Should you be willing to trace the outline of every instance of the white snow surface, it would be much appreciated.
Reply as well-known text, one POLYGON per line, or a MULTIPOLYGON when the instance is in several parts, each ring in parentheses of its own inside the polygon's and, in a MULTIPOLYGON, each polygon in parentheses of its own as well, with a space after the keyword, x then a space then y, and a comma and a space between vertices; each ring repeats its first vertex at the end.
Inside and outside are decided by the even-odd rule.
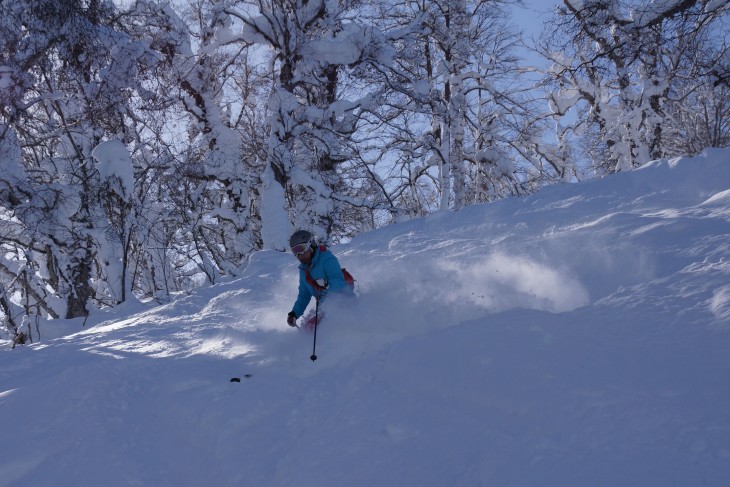
POLYGON ((0 351, 0 412, 4 420, 0 437, 0 486, 541 486, 730 486, 730 150, 709 150, 697 157, 652 162, 642 169, 586 183, 554 186, 528 197, 503 200, 386 227, 331 248, 358 281, 356 303, 329 302, 317 336, 317 361, 311 361, 313 334, 285 326, 296 292, 296 261, 290 254, 268 250, 253 255, 243 277, 198 290, 163 306, 135 303, 92 316, 83 329, 80 321, 43 323, 40 343, 0 351))

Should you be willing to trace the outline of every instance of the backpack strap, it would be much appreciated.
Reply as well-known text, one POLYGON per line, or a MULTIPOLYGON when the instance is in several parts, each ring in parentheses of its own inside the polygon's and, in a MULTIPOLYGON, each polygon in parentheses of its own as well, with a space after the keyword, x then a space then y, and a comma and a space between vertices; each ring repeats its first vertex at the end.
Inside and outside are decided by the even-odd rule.
MULTIPOLYGON (((318 284, 312 277, 307 269, 305 269, 306 282, 318 293, 320 293, 326 290, 326 287, 318 284)), ((326 245, 321 244, 317 247, 320 253, 327 251, 326 245)))
POLYGON ((319 293, 320 293, 326 290, 326 287, 320 286, 311 276, 308 270, 304 270, 306 278, 306 282, 314 289, 319 293))

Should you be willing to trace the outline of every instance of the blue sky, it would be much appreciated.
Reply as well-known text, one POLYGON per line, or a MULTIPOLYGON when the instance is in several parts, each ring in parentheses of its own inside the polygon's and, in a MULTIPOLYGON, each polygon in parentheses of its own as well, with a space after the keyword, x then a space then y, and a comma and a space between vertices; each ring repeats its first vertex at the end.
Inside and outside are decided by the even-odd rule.
MULTIPOLYGON (((555 5, 563 2, 556 0, 524 0, 522 7, 518 6, 513 6, 513 21, 517 29, 521 30, 526 43, 531 44, 531 38, 537 38, 542 28, 543 22, 548 19, 551 12, 555 5)), ((538 64, 545 61, 529 52, 525 54, 527 60, 532 63, 538 64)))

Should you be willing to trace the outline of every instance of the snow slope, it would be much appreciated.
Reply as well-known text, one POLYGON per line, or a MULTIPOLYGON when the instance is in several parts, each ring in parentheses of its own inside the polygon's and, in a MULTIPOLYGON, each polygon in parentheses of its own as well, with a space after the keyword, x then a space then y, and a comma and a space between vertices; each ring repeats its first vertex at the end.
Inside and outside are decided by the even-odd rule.
POLYGON ((354 306, 331 304, 318 334, 317 362, 310 361, 312 335, 286 326, 285 319, 295 297, 296 263, 291 255, 266 250, 253 256, 244 277, 197 291, 164 306, 130 305, 94 316, 90 324, 50 322, 40 329, 46 338, 34 345, 0 351, 0 486, 643 486, 729 486, 730 477, 730 150, 710 150, 698 157, 655 162, 637 171, 587 183, 550 187, 530 197, 510 199, 395 225, 362 235, 333 250, 358 280, 360 298, 354 306))

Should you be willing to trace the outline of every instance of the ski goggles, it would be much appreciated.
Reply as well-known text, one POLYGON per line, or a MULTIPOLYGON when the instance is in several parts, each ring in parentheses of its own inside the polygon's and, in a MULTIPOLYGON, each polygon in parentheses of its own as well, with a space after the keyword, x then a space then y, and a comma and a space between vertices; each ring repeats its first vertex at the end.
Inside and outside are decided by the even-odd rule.
POLYGON ((307 252, 310 248, 310 247, 309 243, 302 243, 291 247, 291 250, 294 255, 298 257, 303 254, 307 252))

